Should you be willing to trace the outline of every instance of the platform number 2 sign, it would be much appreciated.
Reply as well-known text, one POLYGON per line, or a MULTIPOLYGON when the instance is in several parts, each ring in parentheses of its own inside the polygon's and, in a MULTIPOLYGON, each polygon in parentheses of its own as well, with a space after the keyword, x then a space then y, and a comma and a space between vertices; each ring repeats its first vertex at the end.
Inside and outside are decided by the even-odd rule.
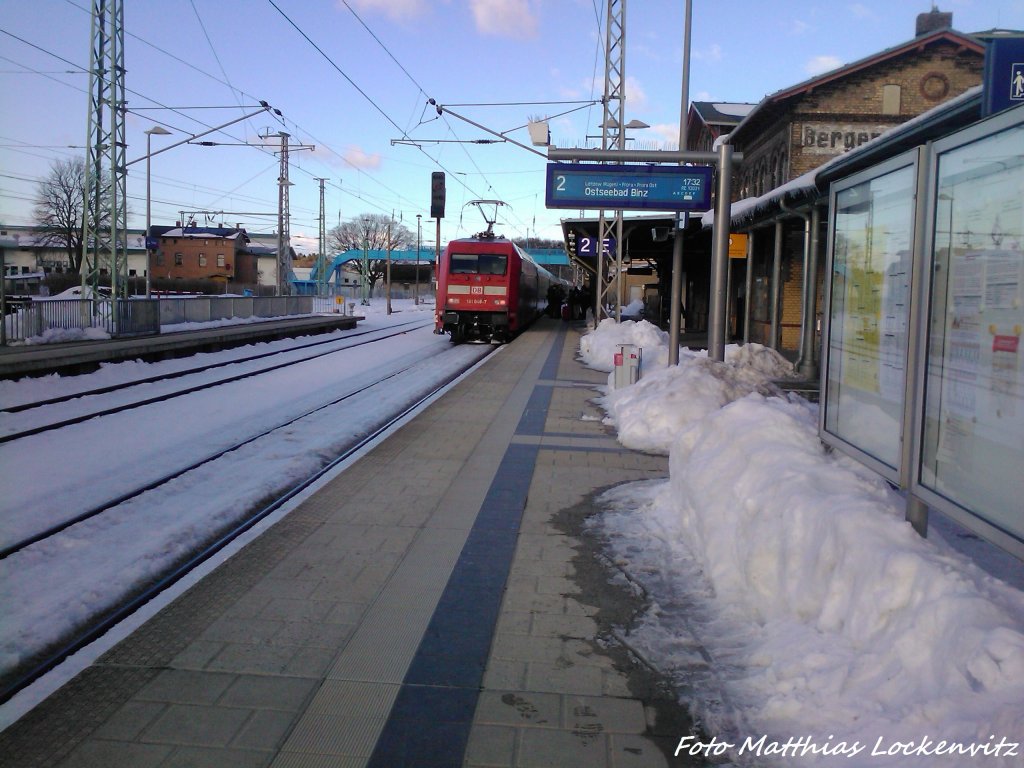
MULTIPOLYGON (((597 255, 596 249, 597 241, 596 237, 584 236, 579 239, 579 248, 578 253, 581 255, 597 255)), ((602 242, 602 252, 605 254, 610 254, 614 246, 611 238, 604 238, 602 242)))

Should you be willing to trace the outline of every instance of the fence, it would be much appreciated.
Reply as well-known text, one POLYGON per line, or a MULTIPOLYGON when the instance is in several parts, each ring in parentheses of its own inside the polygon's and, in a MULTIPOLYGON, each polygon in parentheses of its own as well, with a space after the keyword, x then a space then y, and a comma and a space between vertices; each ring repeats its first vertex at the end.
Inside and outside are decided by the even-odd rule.
POLYGON ((6 302, 0 342, 4 344, 41 337, 52 339, 56 337, 80 338, 90 332, 111 337, 124 337, 159 333, 159 302, 155 300, 118 300, 115 304, 109 299, 48 299, 44 300, 21 300, 6 302))
POLYGON ((244 296, 198 296, 186 298, 162 298, 159 302, 159 318, 161 324, 168 325, 189 322, 209 322, 234 318, 244 318, 255 317, 265 318, 309 314, 313 311, 313 296, 288 296, 266 297, 244 296))
MULTIPOLYGON (((6 301, 0 345, 42 337, 47 340, 76 339, 92 336, 122 337, 158 334, 162 325, 171 325, 188 322, 204 323, 235 318, 266 318, 313 314, 313 296, 250 297, 210 296, 118 300, 115 305, 110 299, 55 299, 6 301)), ((340 304, 330 310, 337 309, 345 315, 345 304, 340 304)))

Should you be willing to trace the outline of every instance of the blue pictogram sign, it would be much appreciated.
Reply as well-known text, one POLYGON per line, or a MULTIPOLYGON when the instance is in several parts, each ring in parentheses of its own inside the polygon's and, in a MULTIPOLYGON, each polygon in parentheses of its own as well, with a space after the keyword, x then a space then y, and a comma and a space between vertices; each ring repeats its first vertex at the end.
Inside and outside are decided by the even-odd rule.
POLYGON ((1024 104, 1024 38, 1020 37, 990 40, 986 51, 982 109, 984 117, 1017 105, 1024 104))

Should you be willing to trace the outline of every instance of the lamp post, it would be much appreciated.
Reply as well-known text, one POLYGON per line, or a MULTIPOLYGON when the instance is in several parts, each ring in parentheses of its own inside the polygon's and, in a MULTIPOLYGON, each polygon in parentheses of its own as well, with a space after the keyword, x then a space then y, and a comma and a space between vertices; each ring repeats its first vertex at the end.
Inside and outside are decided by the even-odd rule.
POLYGON ((151 135, 171 135, 171 132, 158 125, 156 125, 144 132, 147 136, 146 157, 146 226, 145 235, 146 257, 146 299, 151 298, 151 264, 152 250, 149 245, 151 220, 151 135))
POLYGON ((414 296, 415 296, 414 304, 418 306, 419 302, 418 288, 419 286, 419 277, 421 237, 421 222, 422 214, 417 214, 417 241, 414 296))

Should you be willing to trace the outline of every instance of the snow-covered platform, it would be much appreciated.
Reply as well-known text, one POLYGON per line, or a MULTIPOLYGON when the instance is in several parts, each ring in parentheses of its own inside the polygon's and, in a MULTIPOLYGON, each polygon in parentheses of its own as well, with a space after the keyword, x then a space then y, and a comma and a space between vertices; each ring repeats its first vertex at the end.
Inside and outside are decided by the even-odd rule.
POLYGON ((289 337, 329 332, 333 330, 355 328, 362 316, 325 314, 209 326, 198 325, 190 329, 187 324, 181 324, 181 330, 170 330, 159 335, 116 339, 102 339, 58 343, 0 346, 0 378, 8 379, 53 373, 71 373, 94 368, 101 363, 140 359, 156 360, 289 337))
POLYGON ((584 367, 575 358, 580 330, 547 318, 495 355, 384 442, 294 505, 289 513, 80 672, 74 679, 0 734, 0 750, 6 766, 247 766, 302 767, 506 765, 665 766, 688 724, 672 693, 612 639, 612 627, 625 625, 639 601, 624 579, 612 580, 583 530, 594 492, 622 482, 667 477, 667 458, 627 450, 608 432, 592 399, 607 375, 584 367))

